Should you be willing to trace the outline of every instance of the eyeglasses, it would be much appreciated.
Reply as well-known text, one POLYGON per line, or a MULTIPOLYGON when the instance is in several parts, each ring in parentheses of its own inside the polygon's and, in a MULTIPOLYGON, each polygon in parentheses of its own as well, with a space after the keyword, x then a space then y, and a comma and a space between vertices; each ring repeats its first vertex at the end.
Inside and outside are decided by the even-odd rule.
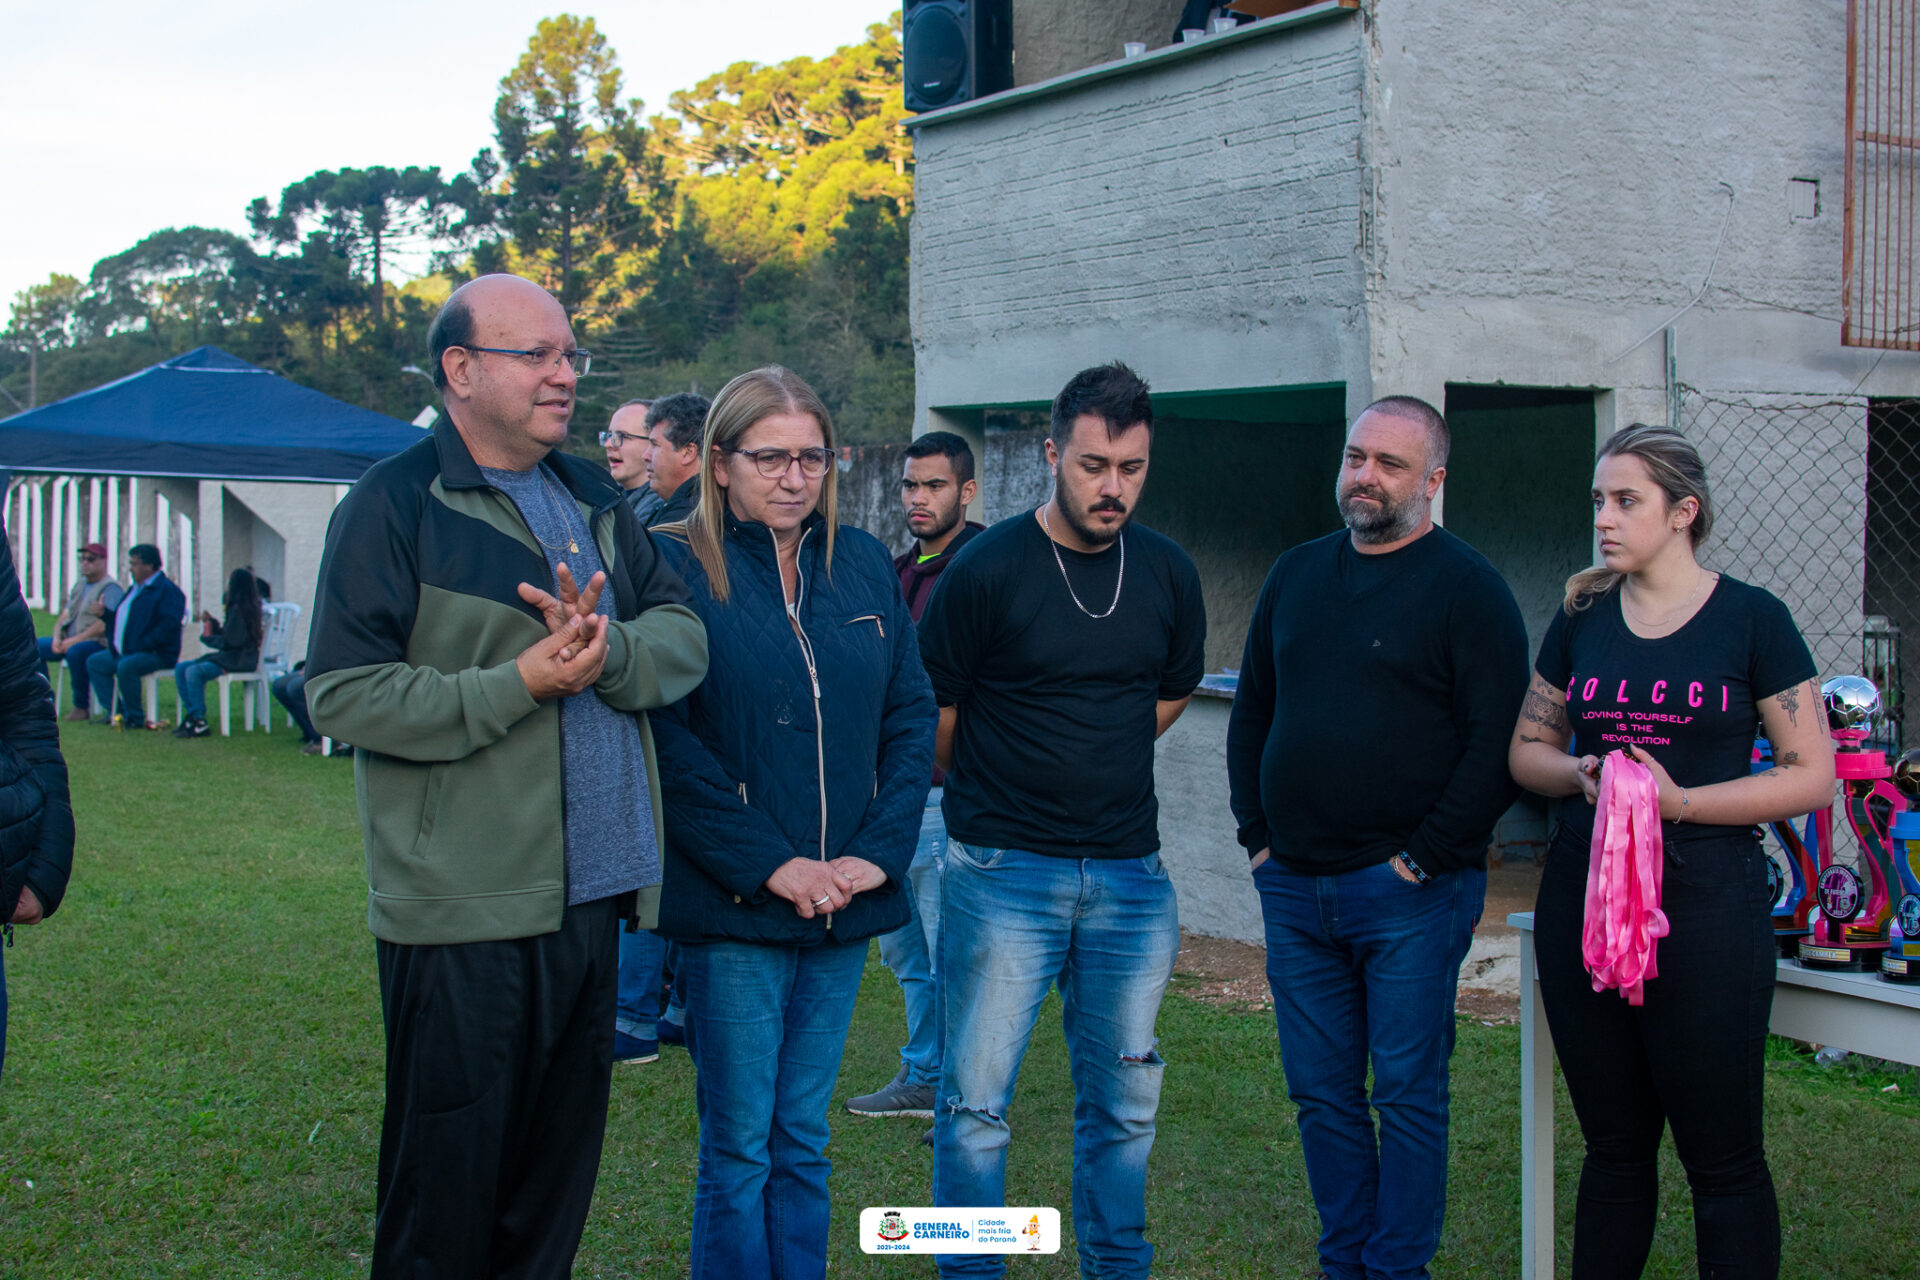
POLYGON ((78 558, 83 561, 93 561, 102 559, 104 558, 94 553, 84 552, 79 554, 78 558))
POLYGON ((617 446, 624 448, 636 442, 646 442, 651 444, 650 436, 643 434, 629 433, 613 430, 605 430, 599 434, 598 441, 604 449, 617 446))
POLYGON ((580 349, 563 350, 555 347, 545 346, 528 349, 511 349, 461 345, 467 351, 510 355, 521 357, 534 367, 549 370, 557 369, 563 361, 571 366, 575 376, 585 376, 590 367, 591 352, 580 349))
POLYGON ((834 451, 823 447, 802 449, 796 453, 784 449, 770 448, 751 450, 733 449, 729 451, 752 459, 761 477, 768 479, 782 478, 794 463, 798 463, 804 476, 810 480, 824 476, 834 460, 834 451))

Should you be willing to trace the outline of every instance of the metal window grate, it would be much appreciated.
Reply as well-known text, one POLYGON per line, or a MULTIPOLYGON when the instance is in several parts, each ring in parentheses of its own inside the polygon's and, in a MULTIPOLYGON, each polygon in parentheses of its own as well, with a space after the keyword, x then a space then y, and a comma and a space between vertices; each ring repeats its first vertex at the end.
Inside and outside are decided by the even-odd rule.
POLYGON ((1920 55, 1920 0, 1850 0, 1847 57, 1842 340, 1844 345, 1920 351, 1920 280, 1915 258, 1920 256, 1920 55))

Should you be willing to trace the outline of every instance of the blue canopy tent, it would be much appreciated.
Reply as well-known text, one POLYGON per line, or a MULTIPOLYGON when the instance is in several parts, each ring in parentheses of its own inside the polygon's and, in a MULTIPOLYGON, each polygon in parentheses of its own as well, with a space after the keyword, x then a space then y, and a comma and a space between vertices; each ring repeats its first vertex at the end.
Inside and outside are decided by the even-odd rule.
POLYGON ((0 420, 0 470, 61 475, 126 475, 204 479, 352 483, 375 462, 422 439, 424 432, 407 422, 347 404, 207 345, 110 383, 0 420))

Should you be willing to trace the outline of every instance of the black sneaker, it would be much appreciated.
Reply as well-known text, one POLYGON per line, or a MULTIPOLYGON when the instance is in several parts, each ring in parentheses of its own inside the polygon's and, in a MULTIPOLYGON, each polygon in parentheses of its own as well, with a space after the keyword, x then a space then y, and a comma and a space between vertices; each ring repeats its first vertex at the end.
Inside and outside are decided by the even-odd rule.
POLYGON ((173 731, 173 736, 180 739, 203 738, 211 735, 211 728, 205 719, 201 717, 190 717, 183 720, 179 726, 173 731))

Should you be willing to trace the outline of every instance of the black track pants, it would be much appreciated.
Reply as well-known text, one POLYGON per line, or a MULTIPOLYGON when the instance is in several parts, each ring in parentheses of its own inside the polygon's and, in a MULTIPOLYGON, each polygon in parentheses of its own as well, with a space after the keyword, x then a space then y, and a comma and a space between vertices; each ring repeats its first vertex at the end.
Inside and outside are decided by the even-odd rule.
POLYGON ((592 1198, 604 1134, 612 1061, 617 959, 616 899, 566 908, 558 933, 509 941, 419 946, 376 943, 387 1048, 386 1102, 379 1163, 373 1274, 376 1280, 539 1280, 568 1277, 592 1198))

